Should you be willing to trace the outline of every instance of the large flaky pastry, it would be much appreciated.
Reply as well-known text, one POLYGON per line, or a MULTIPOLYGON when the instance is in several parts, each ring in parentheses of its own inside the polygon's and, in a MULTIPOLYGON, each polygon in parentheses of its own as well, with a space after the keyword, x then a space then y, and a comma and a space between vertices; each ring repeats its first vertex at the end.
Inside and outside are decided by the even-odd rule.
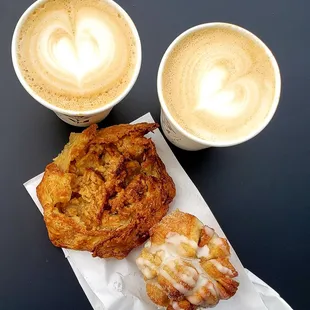
POLYGON ((43 179, 37 188, 37 194, 44 210, 44 218, 50 239, 55 246, 81 250, 92 251, 94 256, 122 258, 126 257, 131 250, 144 242, 149 236, 149 229, 161 220, 167 212, 169 204, 175 196, 175 187, 171 178, 167 173, 164 165, 157 154, 154 143, 143 135, 158 128, 157 124, 140 123, 135 125, 119 125, 97 130, 97 125, 92 125, 81 133, 71 133, 69 142, 61 153, 54 161, 46 167, 43 179))
POLYGON ((210 307, 214 306, 222 299, 227 299, 233 296, 236 292, 239 284, 234 279, 238 274, 229 260, 230 252, 230 248, 227 240, 218 236, 212 228, 203 225, 195 216, 178 211, 176 211, 171 214, 163 218, 161 222, 153 227, 150 232, 150 239, 146 244, 140 255, 136 261, 139 268, 143 274, 146 282, 146 286, 147 294, 154 303, 160 306, 167 307, 167 310, 194 310, 200 307, 210 307))

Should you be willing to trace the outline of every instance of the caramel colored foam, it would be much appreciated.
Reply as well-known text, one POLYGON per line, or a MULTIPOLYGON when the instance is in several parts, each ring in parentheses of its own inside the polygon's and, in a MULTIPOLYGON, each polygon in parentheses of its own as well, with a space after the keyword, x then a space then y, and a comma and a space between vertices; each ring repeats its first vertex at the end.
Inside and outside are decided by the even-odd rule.
POLYGON ((18 59, 22 74, 29 85, 38 95, 51 104, 64 109, 81 111, 90 110, 106 105, 121 95, 132 79, 137 61, 137 53, 136 41, 130 27, 124 17, 120 15, 116 9, 104 1, 98 0, 48 0, 28 16, 19 33, 18 59))
POLYGON ((275 95, 275 73, 270 59, 261 45, 230 27, 216 26, 199 30, 186 36, 177 44, 168 57, 163 70, 162 81, 163 97, 172 116, 186 131, 204 140, 218 142, 226 142, 245 137, 254 132, 267 116, 270 111, 275 95))

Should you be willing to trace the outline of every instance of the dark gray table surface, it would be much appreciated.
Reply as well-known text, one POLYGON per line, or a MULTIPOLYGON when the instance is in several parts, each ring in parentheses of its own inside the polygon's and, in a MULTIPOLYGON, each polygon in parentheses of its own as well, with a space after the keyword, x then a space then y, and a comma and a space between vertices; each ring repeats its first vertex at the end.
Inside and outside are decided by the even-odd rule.
MULTIPOLYGON (((149 111, 157 121, 159 117, 159 105, 156 88, 156 77, 160 59, 171 41, 184 30, 200 23, 215 21, 224 21, 238 24, 257 34, 273 51, 278 61, 282 76, 282 95, 278 110, 271 124, 256 138, 239 146, 227 148, 213 148, 198 152, 187 152, 172 147, 173 151, 208 203, 244 265, 272 286, 294 309, 309 310, 309 272, 310 158, 310 61, 309 20, 310 2, 297 0, 118 0, 128 12, 138 27, 143 47, 143 62, 139 79, 131 92, 100 125, 104 126, 131 121, 149 111)), ((33 0, 1 0, 0 5, 0 75, 1 115, 0 124, 1 140, 0 163, 1 167, 0 208, 0 284, 0 309, 92 309, 61 250, 53 247, 48 239, 42 217, 22 185, 25 181, 43 171, 44 167, 61 150, 73 128, 59 120, 53 113, 34 101, 24 90, 15 76, 11 63, 10 46, 13 29, 20 16, 33 0)))

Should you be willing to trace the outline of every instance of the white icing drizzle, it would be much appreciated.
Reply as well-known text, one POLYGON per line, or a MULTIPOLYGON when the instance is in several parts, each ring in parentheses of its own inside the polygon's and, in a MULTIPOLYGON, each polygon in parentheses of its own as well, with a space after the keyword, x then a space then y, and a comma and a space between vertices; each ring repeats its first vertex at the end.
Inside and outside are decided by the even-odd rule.
POLYGON ((200 305, 202 301, 202 298, 198 295, 191 295, 193 296, 189 296, 186 298, 191 304, 196 305, 200 305))
POLYGON ((182 307, 181 309, 178 303, 178 302, 173 301, 172 304, 171 303, 173 309, 176 310, 182 310, 182 307))
POLYGON ((139 268, 143 274, 147 279, 149 279, 153 278, 153 272, 156 271, 157 266, 153 264, 148 260, 141 257, 137 258, 136 262, 139 268))
POLYGON ((207 258, 209 256, 210 250, 208 246, 206 245, 202 247, 199 247, 197 250, 197 256, 198 258, 205 257, 207 258))
POLYGON ((223 245, 223 242, 221 238, 218 237, 211 240, 211 242, 215 245, 219 245, 217 246, 223 245))
POLYGON ((221 249, 227 256, 231 254, 230 253, 229 246, 227 247, 222 238, 221 238, 217 236, 218 237, 213 237, 210 241, 210 243, 221 248, 221 249))
POLYGON ((186 244, 188 245, 195 250, 197 250, 198 246, 197 242, 193 240, 191 240, 185 236, 177 234, 178 233, 168 233, 166 237, 165 243, 160 245, 156 245, 152 244, 151 246, 147 245, 147 247, 152 254, 156 254, 161 258, 163 262, 172 257, 186 256, 186 251, 182 246, 182 244, 186 244))
POLYGON ((205 233, 210 237, 212 237, 214 234, 214 230, 211 228, 205 225, 204 228, 205 233))
POLYGON ((149 279, 153 278, 153 274, 150 268, 148 267, 144 267, 142 271, 142 272, 147 279, 149 279))
POLYGON ((159 273, 171 283, 175 289, 179 291, 181 293, 185 295, 189 293, 189 290, 184 287, 184 286, 180 284, 174 279, 163 269, 161 269, 159 273))
POLYGON ((196 249, 197 247, 197 243, 193 240, 188 239, 186 236, 182 235, 180 235, 177 233, 169 232, 166 237, 166 241, 168 244, 172 244, 176 246, 178 246, 182 244, 183 243, 190 245, 192 248, 196 249))
MULTIPOLYGON (((203 279, 207 279, 208 281, 208 287, 213 295, 216 296, 218 293, 217 284, 215 280, 209 276, 201 266, 199 260, 192 260, 191 263, 195 268, 198 272, 200 276, 198 281, 197 282, 197 287, 200 288, 202 287, 201 283, 203 283, 203 279)), ((196 289, 197 291, 197 288, 196 289)))
MULTIPOLYGON (((166 235, 165 243, 160 245, 148 243, 145 246, 150 253, 155 254, 161 258, 161 265, 157 266, 148 260, 141 257, 137 259, 137 264, 139 268, 146 277, 147 279, 152 278, 152 272, 157 271, 163 277, 169 281, 173 287, 181 293, 192 304, 199 306, 204 305, 210 292, 213 296, 219 296, 219 291, 217 287, 217 282, 207 274, 200 264, 200 257, 209 257, 210 251, 209 246, 198 247, 197 242, 179 234, 175 233, 170 233, 166 235), (182 244, 186 244, 196 250, 196 258, 180 257, 180 248, 182 248, 182 244), (182 266, 182 272, 177 269, 177 266, 182 266), (165 266, 170 269, 169 274, 164 268, 165 266)), ((205 226, 204 228, 208 236, 211 237, 210 243, 216 246, 220 246, 224 245, 223 240, 216 235, 212 228, 205 226)), ((211 261, 218 270, 225 275, 233 276, 233 272, 228 268, 224 266, 214 259, 211 261)), ((181 309, 178 302, 173 301, 171 304, 174 310, 181 309)))
POLYGON ((174 269, 176 266, 176 260, 171 260, 167 262, 166 267, 167 265, 170 269, 174 269))
POLYGON ((173 251, 177 253, 181 256, 185 256, 186 257, 188 256, 188 252, 186 250, 183 246, 184 244, 190 246, 195 252, 197 248, 198 247, 197 242, 186 237, 186 236, 171 232, 167 234, 165 242, 170 249, 170 251, 173 251))
POLYGON ((224 266, 219 262, 216 260, 211 260, 212 264, 216 267, 217 270, 223 274, 227 274, 231 276, 233 276, 233 272, 228 268, 224 266))
POLYGON ((195 305, 199 305, 203 302, 203 298, 207 297, 204 295, 206 295, 203 289, 203 287, 205 287, 208 285, 209 281, 206 277, 200 276, 196 286, 194 290, 192 291, 190 295, 185 298, 191 303, 195 305))
POLYGON ((197 272, 194 268, 187 266, 186 267, 183 273, 179 275, 182 281, 187 284, 191 287, 193 287, 195 286, 197 281, 199 277, 198 273, 197 272))
POLYGON ((212 295, 216 296, 218 291, 217 288, 216 284, 215 286, 214 283, 211 281, 209 281, 208 285, 207 283, 207 288, 208 288, 212 295))
MULTIPOLYGON (((199 277, 197 270, 189 266, 185 265, 181 259, 174 259, 169 261, 165 264, 175 275, 181 279, 181 281, 190 287, 195 287, 197 281, 199 277), (176 265, 181 265, 183 268, 182 272, 178 272, 176 268, 178 266, 176 265)), ((187 294, 188 290, 182 286, 180 291, 178 288, 179 284, 174 278, 172 283, 174 287, 184 294, 187 294)), ((160 274, 169 280, 173 278, 165 271, 166 270, 161 269, 160 274), (169 278, 169 279, 167 277, 168 274, 169 278)))
POLYGON ((211 280, 204 276, 200 276, 199 280, 195 288, 191 293, 191 295, 187 296, 186 297, 186 298, 190 303, 198 306, 203 304, 205 300, 208 296, 208 290, 213 296, 217 296, 217 291, 215 288, 215 286, 211 280))
POLYGON ((138 265, 141 266, 145 265, 151 268, 151 269, 155 269, 158 267, 152 263, 148 260, 141 257, 139 257, 136 262, 137 262, 138 265))

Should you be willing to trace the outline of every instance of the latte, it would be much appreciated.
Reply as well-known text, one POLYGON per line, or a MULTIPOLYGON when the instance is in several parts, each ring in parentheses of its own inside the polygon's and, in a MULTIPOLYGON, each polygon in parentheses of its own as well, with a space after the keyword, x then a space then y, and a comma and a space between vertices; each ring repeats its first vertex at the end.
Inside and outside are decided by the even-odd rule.
POLYGON ((270 113, 276 94, 276 73, 272 62, 262 43, 252 37, 229 26, 222 24, 196 30, 186 35, 175 45, 166 58, 161 77, 161 91, 166 105, 173 119, 187 132, 203 140, 219 143, 239 140, 251 135, 258 129, 270 113))
POLYGON ((20 70, 27 83, 37 95, 52 105, 68 110, 81 111, 96 109, 109 103, 123 94, 131 81, 135 72, 138 60, 138 45, 131 27, 126 19, 109 1, 99 0, 47 0, 37 7, 24 21, 18 35, 17 57, 20 70))

